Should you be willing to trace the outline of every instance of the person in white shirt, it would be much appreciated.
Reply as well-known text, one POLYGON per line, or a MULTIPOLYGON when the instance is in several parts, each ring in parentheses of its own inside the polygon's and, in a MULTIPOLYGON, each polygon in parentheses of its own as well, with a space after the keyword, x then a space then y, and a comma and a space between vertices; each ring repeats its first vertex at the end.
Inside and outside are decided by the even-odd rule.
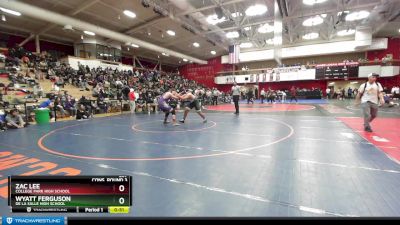
POLYGON ((360 101, 364 117, 364 130, 368 132, 373 132, 371 128, 370 123, 377 117, 378 109, 379 105, 383 105, 384 103, 383 93, 383 89, 380 83, 376 81, 380 74, 373 73, 368 74, 368 81, 360 86, 359 91, 356 98, 356 105, 360 104, 360 101))
POLYGON ((240 86, 238 86, 236 82, 235 82, 233 87, 231 88, 232 92, 233 99, 235 106, 235 113, 233 114, 239 115, 239 106, 240 90, 240 86))
POLYGON ((261 97, 261 104, 263 104, 266 94, 264 87, 261 91, 260 95, 261 97))
POLYGON ((328 87, 326 90, 326 95, 327 99, 330 99, 330 91, 332 90, 328 87))

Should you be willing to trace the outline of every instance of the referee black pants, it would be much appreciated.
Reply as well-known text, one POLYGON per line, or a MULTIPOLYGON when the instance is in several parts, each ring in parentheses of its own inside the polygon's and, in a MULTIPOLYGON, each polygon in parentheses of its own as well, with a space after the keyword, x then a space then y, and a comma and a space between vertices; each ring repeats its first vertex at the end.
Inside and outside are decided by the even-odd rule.
POLYGON ((239 114, 239 97, 241 96, 237 95, 233 95, 233 99, 235 107, 236 113, 237 114, 239 114))
POLYGON ((215 105, 218 105, 218 96, 213 96, 213 102, 212 104, 213 106, 215 102, 215 105))

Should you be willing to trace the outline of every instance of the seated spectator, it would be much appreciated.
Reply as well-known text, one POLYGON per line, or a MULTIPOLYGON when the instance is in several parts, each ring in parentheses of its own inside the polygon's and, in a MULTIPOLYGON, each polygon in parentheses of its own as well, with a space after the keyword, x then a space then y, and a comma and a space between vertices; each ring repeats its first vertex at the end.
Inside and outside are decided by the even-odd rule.
POLYGON ((43 89, 40 85, 39 83, 37 84, 33 87, 33 94, 34 96, 32 97, 37 98, 39 97, 40 99, 42 98, 44 93, 43 94, 43 89))
POLYGON ((390 107, 399 106, 399 103, 394 103, 392 99, 391 99, 389 94, 384 94, 384 98, 385 104, 381 106, 385 107, 389 107, 390 109, 390 107))
POLYGON ((18 129, 26 127, 26 123, 24 122, 22 117, 19 113, 17 109, 12 109, 8 115, 6 117, 6 122, 7 128, 14 129, 18 129))
POLYGON ((78 102, 79 105, 83 105, 85 106, 85 110, 90 113, 88 114, 92 116, 93 116, 93 109, 95 109, 94 105, 93 105, 91 100, 90 99, 86 99, 85 95, 84 97, 83 95, 80 100, 78 102))
POLYGON ((71 96, 67 96, 67 100, 64 103, 64 109, 68 112, 70 117, 76 115, 76 111, 77 111, 75 104, 76 106, 75 98, 74 100, 71 96))
POLYGON ((157 106, 159 105, 155 103, 157 102, 154 97, 151 93, 148 93, 145 100, 146 101, 146 105, 147 111, 150 113, 154 108, 154 112, 157 112, 157 106))
MULTIPOLYGON (((146 102, 144 98, 143 99, 143 94, 141 93, 140 92, 139 97, 136 101, 136 106, 137 112, 145 111, 146 109, 146 102)), ((150 112, 149 110, 148 112, 150 112)))
POLYGON ((2 109, 0 112, 0 131, 5 131, 6 129, 6 118, 5 118, 6 116, 4 111, 2 109))
POLYGON ((108 105, 105 101, 104 97, 100 94, 97 99, 97 107, 100 109, 101 113, 107 113, 108 111, 108 105))
POLYGON ((79 106, 79 110, 78 108, 76 115, 76 119, 79 120, 88 119, 90 117, 90 113, 88 112, 83 104, 82 104, 79 106))
POLYGON ((60 111, 61 117, 65 117, 66 113, 63 106, 64 105, 62 101, 61 102, 61 98, 57 96, 55 99, 54 104, 56 108, 57 111, 58 109, 59 113, 60 111))

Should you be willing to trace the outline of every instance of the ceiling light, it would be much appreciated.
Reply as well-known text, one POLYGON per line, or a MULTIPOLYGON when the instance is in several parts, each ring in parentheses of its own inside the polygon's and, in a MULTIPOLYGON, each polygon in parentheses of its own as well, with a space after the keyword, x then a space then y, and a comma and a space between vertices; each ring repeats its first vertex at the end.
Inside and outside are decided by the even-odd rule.
POLYGON ((216 55, 216 51, 212 50, 210 53, 213 55, 216 55))
POLYGON ((250 42, 245 42, 240 44, 240 48, 249 48, 253 47, 253 44, 250 42))
POLYGON ((349 29, 345 30, 342 30, 337 32, 337 35, 340 36, 344 36, 351 35, 355 33, 355 30, 353 29, 349 29))
POLYGON ((251 6, 247 8, 245 12, 247 16, 258 16, 266 13, 268 10, 267 6, 261 4, 258 4, 251 6))
POLYGON ((95 36, 95 33, 90 31, 84 31, 84 33, 91 36, 95 36))
POLYGON ((263 25, 258 28, 258 32, 261 33, 270 33, 274 31, 274 27, 268 24, 265 24, 263 25))
POLYGON ((124 10, 123 13, 127 16, 133 18, 137 17, 135 16, 137 15, 133 12, 128 10, 124 10))
POLYGON ((327 0, 303 0, 303 3, 307 5, 312 5, 322 3, 326 1, 327 0))
POLYGON ((171 30, 167 30, 166 33, 171 36, 175 36, 175 32, 171 30))
POLYGON ((6 22, 6 18, 5 15, 2 15, 1 18, 2 21, 6 22))
POLYGON ((209 15, 206 20, 209 24, 214 25, 215 25, 222 22, 226 21, 226 18, 225 17, 219 18, 218 17, 216 14, 212 14, 214 15, 209 15))
POLYGON ((186 62, 189 60, 184 58, 183 61, 186 62))
POLYGON ((135 44, 131 44, 131 46, 135 48, 139 48, 139 46, 135 44))
POLYGON ((370 13, 367 11, 357 11, 359 12, 354 12, 347 15, 346 17, 346 21, 351 21, 360 20, 368 17, 370 13))
POLYGON ((399 32, 400 34, 400 29, 398 30, 399 32))
POLYGON ((303 39, 308 40, 310 40, 315 39, 319 37, 319 34, 314 32, 310 33, 308 33, 303 36, 303 39))
POLYGON ((264 42, 266 42, 266 44, 270 45, 274 45, 274 40, 272 39, 268 39, 264 42))
POLYGON ((244 30, 247 31, 251 30, 251 26, 247 26, 249 27, 245 27, 244 30))
POLYGON ((21 13, 19 12, 4 8, 1 8, 0 6, 0 11, 11 14, 17 16, 21 16, 21 13))
POLYGON ((82 34, 81 37, 82 41, 84 38, 82 34))
POLYGON ((169 54, 163 52, 162 54, 163 56, 167 56, 168 58, 169 54))
POLYGON ((326 18, 327 16, 327 14, 322 14, 320 15, 322 18, 326 18))
POLYGON ((234 18, 243 16, 243 14, 239 12, 234 12, 236 13, 232 13, 231 16, 234 18))
POLYGON ((196 42, 195 43, 194 41, 193 46, 197 48, 200 47, 200 44, 196 42))
POLYGON ((317 16, 309 18, 303 21, 303 26, 315 26, 323 23, 323 18, 321 16, 317 15, 317 16))
POLYGON ((234 32, 230 32, 226 33, 226 37, 229 38, 238 38, 239 37, 239 33, 236 31, 232 31, 234 32))

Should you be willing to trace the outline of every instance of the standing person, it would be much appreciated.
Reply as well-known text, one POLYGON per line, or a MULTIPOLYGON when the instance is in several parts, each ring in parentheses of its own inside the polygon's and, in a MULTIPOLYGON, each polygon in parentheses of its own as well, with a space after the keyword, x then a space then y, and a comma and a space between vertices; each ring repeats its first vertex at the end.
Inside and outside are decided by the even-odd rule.
POLYGON ((290 91, 291 93, 291 97, 290 102, 292 102, 293 98, 296 102, 297 103, 298 102, 297 97, 297 92, 295 87, 293 85, 290 91))
POLYGON ((248 88, 247 97, 247 103, 248 105, 251 101, 253 105, 254 104, 253 95, 253 90, 249 89, 248 88))
POLYGON ((264 87, 261 91, 260 95, 261 99, 261 104, 263 104, 266 94, 264 87))
POLYGON ((158 103, 159 109, 163 111, 165 113, 164 124, 170 123, 167 120, 170 113, 172 114, 173 125, 175 126, 179 126, 180 125, 176 123, 176 111, 174 106, 173 108, 169 102, 171 100, 179 100, 182 98, 181 97, 175 90, 171 89, 165 93, 158 99, 158 103))
POLYGON ((330 93, 331 89, 328 87, 327 86, 326 93, 326 98, 329 99, 330 99, 330 93))
POLYGON ((281 96, 282 100, 281 102, 284 103, 286 101, 286 97, 287 95, 285 91, 281 91, 282 97, 281 96))
POLYGON ((356 105, 359 105, 361 101, 361 107, 363 112, 364 118, 364 130, 368 132, 373 132, 371 128, 370 123, 377 117, 378 109, 379 105, 383 105, 384 103, 383 93, 383 89, 381 85, 377 80, 380 74, 373 73, 368 74, 368 81, 360 86, 359 91, 356 98, 356 105))
POLYGON ((131 88, 129 93, 128 95, 130 107, 130 111, 131 113, 135 113, 136 105, 136 98, 135 93, 133 88, 131 88))
POLYGON ((348 98, 348 99, 352 99, 354 97, 352 95, 353 91, 350 86, 347 91, 348 93, 347 92, 348 98))
POLYGON ((240 86, 238 86, 236 82, 235 82, 233 87, 231 88, 232 92, 233 99, 235 106, 235 113, 233 114, 239 115, 239 99, 241 94, 240 90, 240 86))
POLYGON ((184 116, 182 120, 179 121, 182 123, 184 123, 187 117, 187 116, 191 109, 195 108, 195 109, 199 116, 203 119, 203 123, 206 123, 207 121, 207 120, 204 114, 201 110, 200 103, 195 95, 192 94, 192 90, 190 89, 186 91, 186 95, 185 93, 181 98, 181 100, 185 102, 187 104, 183 104, 185 105, 185 109, 184 116))
POLYGON ((218 105, 218 100, 219 92, 215 87, 212 92, 212 96, 213 100, 212 104, 213 106, 215 102, 215 105, 218 105))

